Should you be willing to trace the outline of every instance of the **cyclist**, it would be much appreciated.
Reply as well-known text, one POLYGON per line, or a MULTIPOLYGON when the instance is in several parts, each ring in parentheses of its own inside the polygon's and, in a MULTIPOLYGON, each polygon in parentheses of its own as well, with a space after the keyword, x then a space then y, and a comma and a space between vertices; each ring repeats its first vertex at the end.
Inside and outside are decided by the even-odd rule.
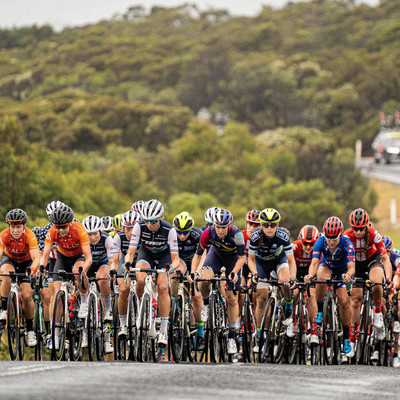
MULTIPOLYGON (((305 225, 300 230, 298 239, 292 243, 292 247, 297 268, 297 273, 296 280, 300 281, 304 281, 304 276, 308 274, 309 267, 312 261, 313 249, 316 242, 320 236, 319 230, 313 225, 305 225)), ((308 312, 311 329, 310 344, 318 344, 319 342, 317 331, 317 325, 315 321, 317 313, 317 306, 315 296, 315 289, 310 287, 310 297, 306 296, 306 305, 308 312)), ((295 334, 294 325, 292 322, 288 327, 287 334, 290 337, 294 337, 295 334)), ((293 291, 294 304, 296 304, 298 294, 298 290, 293 291)))
MULTIPOLYGON (((351 278, 355 272, 355 251, 350 239, 342 236, 344 228, 341 220, 335 216, 327 218, 323 226, 323 230, 324 236, 320 237, 314 246, 313 255, 308 274, 304 278, 304 282, 310 282, 315 275, 318 280, 324 280, 330 278, 343 281, 343 284, 338 284, 336 292, 338 299, 340 310, 340 316, 343 328, 343 353, 348 354, 352 349, 349 341, 350 335, 351 307, 350 300, 344 284, 351 282, 351 278)), ((327 289, 327 284, 316 284, 316 293, 318 312, 316 321, 319 325, 322 321, 324 299, 327 289)))
MULTIPOLYGON (((179 257, 176 230, 172 225, 163 220, 164 207, 160 201, 153 199, 146 202, 142 211, 142 219, 133 228, 129 249, 125 259, 125 264, 128 269, 131 266, 139 246, 136 268, 151 268, 164 269, 168 263, 174 269, 179 266, 179 257)), ((160 331, 158 337, 158 344, 161 346, 166 346, 168 342, 168 324, 170 305, 170 297, 168 291, 166 274, 159 274, 157 278, 158 296, 158 305, 161 322, 160 331)), ((138 272, 137 275, 137 293, 140 299, 144 291, 144 285, 146 274, 138 272)))
POLYGON ((122 230, 121 223, 122 214, 116 214, 112 220, 112 226, 113 230, 108 233, 113 237, 122 230))
MULTIPOLYGON (((233 218, 228 209, 216 209, 214 216, 214 225, 209 227, 204 230, 201 236, 199 245, 193 258, 191 272, 195 274, 201 262, 201 256, 210 243, 211 247, 207 255, 201 268, 201 277, 206 279, 211 278, 220 271, 222 267, 226 268, 225 276, 231 278, 227 285, 226 291, 227 305, 227 312, 229 324, 228 345, 228 354, 236 354, 237 350, 236 337, 237 321, 239 313, 237 296, 233 296, 233 284, 239 290, 240 282, 241 269, 245 261, 244 244, 244 238, 242 233, 238 227, 232 224, 233 218)), ((200 282, 200 290, 206 305, 206 307, 210 290, 210 282, 200 282)))
MULTIPOLYGON (((53 279, 54 293, 57 293, 61 287, 61 279, 57 272, 63 270, 70 272, 78 273, 79 266, 83 268, 84 282, 86 288, 89 287, 86 274, 92 263, 92 260, 89 237, 85 229, 81 223, 77 222, 73 222, 74 214, 71 208, 64 203, 53 211, 50 216, 50 220, 53 225, 48 232, 46 236, 45 245, 41 259, 41 265, 47 265, 52 248, 55 243, 58 245, 57 250, 57 257, 55 262, 53 279)), ((81 296, 81 304, 78 316, 80 318, 86 318, 88 311, 88 302, 87 289, 83 290, 78 278, 75 282, 81 296)), ((56 339, 59 337, 59 332, 55 332, 56 339)), ((52 345, 58 346, 58 342, 52 345)))
MULTIPOLYGON (((113 260, 112 269, 117 270, 117 275, 122 275, 123 271, 124 259, 128 251, 133 228, 136 223, 140 220, 140 214, 137 212, 132 210, 124 213, 121 219, 121 223, 123 230, 114 236, 113 247, 112 254, 113 252, 113 260)), ((124 278, 119 278, 118 281, 119 290, 118 305, 118 310, 120 325, 118 336, 122 338, 127 336, 127 316, 128 300, 130 288, 130 282, 129 278, 126 283, 124 278)), ((135 257, 133 265, 135 265, 137 257, 137 253, 135 253, 135 257)))
MULTIPOLYGON (((6 216, 5 220, 9 227, 0 233, 0 265, 2 273, 6 274, 12 271, 18 273, 25 273, 29 267, 33 274, 39 266, 40 254, 36 237, 30 229, 26 227, 28 217, 25 211, 17 208, 9 211, 6 216)), ((26 320, 27 334, 27 342, 29 347, 35 347, 37 342, 35 332, 33 331, 34 303, 32 298, 33 294, 28 275, 20 280, 20 288, 23 312, 26 320)), ((11 279, 8 277, 3 277, 1 288, 1 303, 0 322, 5 323, 6 319, 7 302, 11 287, 11 279)))
MULTIPOLYGON (((44 288, 42 292, 43 308, 43 313, 45 324, 45 328, 47 333, 46 342, 46 346, 51 350, 52 346, 51 341, 51 322, 52 318, 53 304, 55 297, 54 289, 53 284, 53 275, 48 273, 47 280, 47 284, 48 288, 44 288)), ((50 222, 42 228, 39 235, 39 241, 38 241, 40 253, 42 255, 44 249, 45 243, 45 239, 48 231, 54 225, 50 222)), ((55 244, 52 250, 51 249, 48 265, 45 266, 47 271, 51 273, 53 272, 56 258, 57 245, 55 244)), ((63 202, 56 200, 49 203, 46 208, 46 213, 50 221, 51 213, 59 206, 64 204, 63 202)))
POLYGON ((139 201, 134 202, 131 207, 131 210, 137 212, 140 216, 146 201, 142 200, 137 200, 139 201))
MULTIPOLYGON (((266 208, 261 211, 259 218, 262 226, 254 231, 251 237, 248 256, 248 265, 255 279, 259 278, 264 279, 278 278, 280 282, 289 283, 291 277, 296 277, 296 264, 288 233, 283 228, 279 227, 281 217, 278 211, 272 208, 266 208)), ((258 333, 259 336, 261 333, 260 327, 268 299, 268 284, 263 282, 258 282, 256 296, 257 302, 255 315, 258 333)), ((293 305, 293 301, 289 287, 283 287, 282 289, 285 300, 285 319, 282 324, 288 326, 292 320, 293 305)), ((253 349, 254 353, 259 351, 257 344, 253 349)))
POLYGON ((214 216, 215 212, 220 208, 218 207, 211 207, 207 209, 204 215, 204 218, 206 222, 206 225, 202 226, 200 229, 203 231, 208 227, 213 225, 214 223, 214 216))
MULTIPOLYGON (((385 247, 381 237, 375 228, 369 226, 370 219, 368 214, 363 208, 358 208, 351 213, 349 217, 349 224, 352 226, 344 232, 344 236, 350 239, 355 249, 355 277, 363 279, 366 278, 375 282, 383 282, 385 276, 389 285, 391 281, 392 270, 389 258, 385 247)), ((352 287, 351 296, 352 316, 350 330, 350 339, 352 350, 348 355, 350 357, 354 356, 357 327, 360 315, 361 306, 363 299, 363 289, 358 287, 352 287)), ((385 333, 382 311, 382 303, 383 289, 381 285, 377 285, 372 288, 372 296, 375 304, 374 325, 377 331, 377 339, 380 341, 384 339, 385 333)))
POLYGON ((38 244, 39 242, 40 236, 40 232, 42 228, 43 227, 37 226, 33 228, 32 227, 32 231, 36 237, 38 244))
POLYGON ((109 233, 113 231, 113 227, 112 222, 113 224, 113 218, 110 216, 104 216, 100 218, 102 219, 101 220, 103 225, 103 231, 109 233))
MULTIPOLYGON (((87 272, 87 277, 102 279, 107 278, 112 260, 112 254, 113 238, 106 232, 102 231, 103 225, 100 217, 94 215, 90 215, 82 221, 82 223, 89 237, 92 259, 92 263, 87 272)), ((111 322, 113 318, 112 314, 111 293, 110 285, 108 280, 99 280, 98 284, 105 308, 104 321, 111 322)), ((105 352, 108 354, 114 351, 110 338, 110 333, 105 333, 105 352)), ((88 343, 87 331, 82 340, 82 347, 87 347, 88 343)))
MULTIPOLYGON (((199 228, 195 227, 193 217, 187 212, 182 212, 175 216, 173 221, 173 225, 177 233, 179 254, 179 266, 174 272, 175 276, 178 269, 184 276, 189 271, 191 271, 191 264, 199 243, 202 232, 199 228)), ((203 303, 200 292, 195 289, 195 294, 192 298, 193 310, 197 328, 196 347, 197 351, 202 351, 205 345, 204 334, 204 323, 201 314, 203 303)), ((178 287, 178 283, 176 280, 172 280, 171 287, 171 293, 174 297, 177 293, 178 287)))

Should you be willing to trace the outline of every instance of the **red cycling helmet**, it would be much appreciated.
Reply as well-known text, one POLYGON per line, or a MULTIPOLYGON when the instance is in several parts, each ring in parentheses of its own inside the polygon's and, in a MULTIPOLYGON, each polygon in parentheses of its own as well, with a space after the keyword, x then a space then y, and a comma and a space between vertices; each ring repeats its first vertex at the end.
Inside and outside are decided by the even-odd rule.
POLYGON ((351 213, 349 217, 349 224, 354 228, 361 228, 369 225, 370 220, 369 217, 368 213, 363 209, 362 208, 358 208, 351 213))
POLYGON ((337 217, 336 216, 332 216, 327 219, 324 224, 323 229, 324 234, 326 238, 331 239, 335 239, 339 237, 342 233, 344 228, 343 225, 342 221, 337 217))
POLYGON ((299 235, 299 239, 303 242, 306 243, 313 244, 319 239, 320 235, 319 231, 315 226, 311 225, 306 225, 301 228, 299 235))
POLYGON ((247 223, 248 222, 251 222, 261 224, 260 220, 259 219, 260 211, 258 210, 250 210, 246 215, 245 219, 247 223))

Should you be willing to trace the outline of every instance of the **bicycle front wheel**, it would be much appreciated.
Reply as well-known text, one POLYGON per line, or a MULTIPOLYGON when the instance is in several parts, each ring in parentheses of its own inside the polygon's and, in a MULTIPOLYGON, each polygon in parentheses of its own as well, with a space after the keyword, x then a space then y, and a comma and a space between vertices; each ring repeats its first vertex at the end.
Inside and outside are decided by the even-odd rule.
POLYGON ((41 361, 42 359, 43 347, 43 329, 42 310, 42 306, 41 302, 37 300, 34 304, 35 304, 34 320, 34 331, 36 335, 37 343, 35 347, 35 360, 37 361, 41 361))
POLYGON ((65 292, 60 290, 57 294, 55 299, 53 312, 52 333, 52 360, 62 361, 64 355, 66 334, 66 323, 65 296, 65 292))
POLYGON ((137 307, 138 309, 136 296, 134 293, 130 293, 128 301, 128 306, 127 327, 128 331, 129 351, 129 359, 133 361, 135 360, 135 349, 137 338, 137 325, 136 327, 137 307))
POLYGON ((258 343, 259 349, 258 362, 261 363, 268 361, 272 362, 273 350, 272 327, 275 320, 276 304, 276 300, 274 297, 270 297, 267 304, 263 317, 260 328, 260 335, 258 343))
POLYGON ((335 323, 333 315, 332 306, 332 298, 326 298, 324 303, 323 310, 323 329, 322 333, 324 348, 324 359, 326 364, 331 365, 334 363, 335 349, 335 333, 334 331, 335 327, 335 323))
POLYGON ((208 329, 209 333, 210 353, 211 362, 216 363, 219 359, 220 348, 219 337, 219 333, 217 323, 217 310, 216 297, 213 293, 210 298, 209 305, 208 329))
POLYGON ((90 296, 89 294, 88 305, 87 327, 88 339, 88 355, 90 361, 94 361, 95 356, 96 340, 96 301, 95 297, 92 293, 90 296))
POLYGON ((184 319, 185 315, 184 310, 184 300, 183 296, 176 296, 173 301, 170 313, 169 326, 169 336, 172 354, 176 363, 181 362, 183 354, 184 342, 184 319))
POLYGON ((144 362, 148 361, 149 357, 149 339, 150 317, 149 313, 150 307, 150 297, 146 292, 143 296, 141 305, 140 314, 140 321, 141 321, 139 329, 138 350, 138 356, 137 354, 138 361, 144 362))
POLYGON ((19 342, 19 334, 18 317, 17 298, 15 292, 10 292, 8 297, 7 310, 7 321, 8 341, 9 351, 11 360, 15 360, 17 356, 18 352, 19 342))
POLYGON ((104 308, 103 303, 101 298, 99 299, 98 300, 98 307, 96 335, 96 355, 97 361, 104 361, 105 357, 105 339, 104 320, 103 322, 104 314, 104 308))
POLYGON ((242 345, 244 361, 251 363, 253 360, 253 348, 255 344, 254 338, 255 328, 255 323, 253 314, 251 309, 251 305, 249 301, 245 298, 243 307, 243 311, 241 320, 242 336, 242 345))

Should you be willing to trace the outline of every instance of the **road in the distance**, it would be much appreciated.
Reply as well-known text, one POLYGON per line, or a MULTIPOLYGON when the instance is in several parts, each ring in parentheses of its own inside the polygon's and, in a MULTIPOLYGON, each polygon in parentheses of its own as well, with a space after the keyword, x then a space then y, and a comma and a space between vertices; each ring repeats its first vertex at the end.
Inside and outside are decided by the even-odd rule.
POLYGON ((370 178, 385 181, 398 185, 400 185, 400 163, 386 164, 381 163, 379 164, 375 163, 372 159, 363 159, 356 164, 358 168, 362 174, 370 178))
POLYGON ((73 363, 39 362, 0 362, 0 381, 1 399, 75 399, 94 400, 107 399, 197 399, 201 400, 220 399, 298 399, 400 399, 400 370, 386 367, 346 366, 306 366, 263 364, 177 364, 171 363, 147 364, 120 362, 88 363, 84 362, 73 363))

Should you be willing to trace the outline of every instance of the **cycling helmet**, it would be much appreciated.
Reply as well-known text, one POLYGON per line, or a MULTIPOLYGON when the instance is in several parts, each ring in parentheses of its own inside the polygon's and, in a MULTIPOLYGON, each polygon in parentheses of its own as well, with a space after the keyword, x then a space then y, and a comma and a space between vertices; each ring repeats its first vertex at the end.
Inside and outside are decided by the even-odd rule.
POLYGON ((121 224, 122 214, 118 214, 114 216, 112 223, 113 229, 121 231, 119 230, 123 229, 121 228, 121 224))
POLYGON ((126 212, 122 215, 121 221, 121 225, 124 227, 133 227, 138 220, 140 220, 140 213, 136 211, 131 210, 126 212))
POLYGON ((102 230, 103 229, 103 225, 100 217, 94 215, 90 215, 84 219, 82 223, 88 234, 89 233, 94 233, 102 230))
POLYGON ((246 215, 245 220, 247 221, 245 222, 261 223, 259 219, 260 213, 260 211, 258 210, 250 210, 246 215))
POLYGON ((341 220, 339 218, 335 216, 330 216, 325 222, 323 227, 323 231, 326 238, 331 239, 335 239, 339 237, 343 231, 343 224, 341 220))
POLYGON ((73 222, 79 222, 80 224, 80 220, 76 218, 73 218, 73 222))
POLYGON ((391 238, 388 236, 382 236, 382 239, 384 244, 387 251, 391 251, 393 246, 393 242, 391 238))
POLYGON ((299 235, 299 239, 303 242, 306 243, 313 244, 318 240, 320 235, 319 231, 315 226, 311 225, 306 225, 301 228, 299 235))
POLYGON ((50 216, 50 220, 53 224, 57 225, 61 225, 69 223, 73 221, 74 215, 73 211, 68 205, 64 204, 61 205, 54 210, 50 216))
POLYGON ((35 226, 37 227, 32 228, 32 231, 35 235, 38 241, 39 241, 39 239, 40 233, 42 228, 39 226, 35 226))
POLYGON ((259 216, 259 218, 260 222, 265 223, 277 223, 280 221, 281 217, 278 211, 272 208, 267 208, 263 210, 262 210, 259 216))
POLYGON ((369 225, 369 221, 370 222, 368 213, 363 209, 362 208, 358 208, 351 213, 349 217, 349 221, 350 225, 354 228, 361 228, 369 225))
POLYGON ((113 218, 110 216, 103 216, 101 219, 103 224, 103 228, 105 231, 109 231, 113 230, 113 224, 112 226, 113 218))
POLYGON ((51 213, 58 207, 64 204, 63 202, 57 200, 49 203, 46 208, 46 213, 50 219, 50 217, 51 213))
POLYGON ((156 199, 151 199, 144 204, 141 215, 144 220, 156 220, 161 218, 164 212, 164 208, 161 202, 156 199))
POLYGON ((173 221, 173 225, 176 230, 179 231, 188 231, 192 229, 194 225, 194 220, 192 216, 187 212, 181 212, 181 213, 175 216, 173 221))
POLYGON ((214 224, 218 227, 226 227, 233 223, 233 217, 229 210, 220 208, 215 212, 214 217, 214 224))
POLYGON ((207 210, 204 215, 205 220, 207 224, 213 224, 214 222, 214 216, 215 212, 220 208, 218 207, 212 207, 208 209, 207 210))
POLYGON ((141 200, 137 200, 139 201, 134 202, 131 207, 131 210, 138 212, 140 214, 142 214, 142 211, 144 206, 146 202, 147 201, 141 200))
POLYGON ((9 211, 6 216, 5 221, 9 224, 26 224, 28 218, 27 214, 24 210, 17 208, 9 211))

